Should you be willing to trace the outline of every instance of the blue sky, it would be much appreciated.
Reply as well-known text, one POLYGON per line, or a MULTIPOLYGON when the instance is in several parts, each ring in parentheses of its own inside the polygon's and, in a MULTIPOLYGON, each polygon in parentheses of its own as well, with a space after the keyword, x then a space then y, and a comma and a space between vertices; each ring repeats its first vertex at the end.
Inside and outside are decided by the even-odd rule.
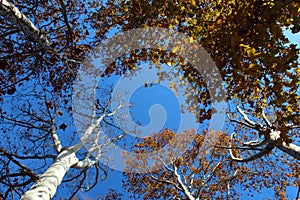
MULTIPOLYGON (((138 130, 142 133, 138 136, 133 134, 132 137, 143 137, 166 128, 176 131, 192 128, 197 128, 200 130, 207 127, 209 123, 213 129, 222 130, 224 121, 224 113, 221 112, 227 106, 224 102, 215 106, 219 112, 213 116, 213 119, 209 122, 205 122, 203 126, 200 127, 196 124, 192 114, 184 113, 186 114, 180 113, 180 104, 184 104, 184 98, 183 94, 184 88, 178 92, 177 97, 169 87, 169 81, 163 81, 158 84, 156 82, 157 78, 155 69, 153 66, 153 70, 149 70, 149 63, 143 63, 141 66, 144 70, 131 79, 114 76, 101 80, 101 84, 114 85, 116 89, 120 90, 115 93, 119 92, 125 96, 121 97, 133 105, 133 106, 128 109, 131 124, 126 123, 125 126, 133 128, 135 124, 138 125, 138 130), (154 82, 153 86, 149 87, 144 86, 144 82, 154 82), (123 92, 128 89, 129 93, 123 92)), ((77 195, 83 198, 92 198, 94 199, 97 194, 105 195, 111 187, 122 193, 122 171, 116 170, 109 170, 108 180, 103 181, 99 181, 97 186, 90 192, 77 195)), ((298 44, 298 48, 300 48, 300 34, 292 34, 288 31, 285 31, 286 36, 294 43, 298 44)), ((260 194, 254 194, 258 198, 265 198, 273 196, 273 191, 267 190, 260 194)), ((293 197, 296 195, 297 188, 290 187, 288 192, 293 197)), ((170 66, 162 65, 164 70, 168 70, 170 66)), ((126 193, 124 193, 125 197, 122 199, 129 199, 126 193)), ((60 188, 58 189, 62 194, 64 189, 60 188)), ((250 199, 247 195, 242 199, 250 199)), ((180 80, 171 80, 176 83, 180 80)))
MULTIPOLYGON (((154 127, 158 128, 159 127, 172 129, 176 129, 179 125, 180 115, 180 103, 172 91, 168 88, 166 83, 159 85, 154 84, 152 87, 145 88, 143 83, 147 81, 155 83, 155 76, 151 75, 147 77, 145 76, 137 76, 141 79, 137 81, 141 86, 135 86, 135 92, 130 96, 130 100, 133 104, 129 111, 132 119, 135 122, 148 130, 152 122, 152 128, 154 123, 154 127), (161 124, 162 122, 166 122, 162 125, 161 124), (160 124, 155 124, 160 122, 160 124)), ((102 183, 99 183, 99 189, 94 189, 92 193, 97 192, 105 195, 105 190, 111 187, 118 189, 122 192, 122 185, 121 181, 122 177, 120 171, 116 170, 110 174, 107 180, 102 183)), ((243 196, 243 199, 260 199, 271 198, 275 194, 270 190, 263 190, 262 194, 255 194, 253 198, 248 196, 243 196)), ((300 48, 300 33, 296 34, 293 34, 289 31, 285 30, 284 32, 288 39, 293 43, 298 45, 298 48, 300 48)), ((213 126, 217 129, 223 128, 217 125, 223 124, 222 123, 223 114, 217 114, 215 117, 217 124, 213 126)), ((288 192, 292 197, 296 197, 297 188, 293 187, 289 187, 288 192)), ((225 107, 225 103, 221 105, 218 105, 219 110, 225 107)), ((123 86, 128 86, 128 84, 123 82, 123 86)))
MULTIPOLYGON (((180 104, 184 103, 184 96, 183 98, 180 91, 177 97, 169 87, 168 81, 157 84, 155 83, 158 77, 155 75, 156 71, 151 72, 148 68, 149 63, 143 63, 144 70, 134 78, 134 80, 123 79, 117 76, 112 76, 111 78, 105 79, 102 83, 112 84, 119 89, 126 89, 132 92, 127 95, 122 97, 134 105, 128 109, 131 119, 130 121, 138 125, 138 129, 141 133, 138 137, 146 136, 153 132, 158 132, 163 129, 166 128, 176 131, 197 127, 200 131, 202 127, 198 127, 193 116, 187 113, 183 114, 180 111, 180 104), (144 82, 154 82, 153 87, 144 87, 144 82)), ((98 194, 105 195, 110 188, 114 188, 121 192, 122 192, 122 172, 118 170, 109 170, 108 180, 104 181, 99 181, 98 185, 91 191, 87 193, 78 195, 82 198, 94 198, 98 194)), ((224 121, 224 113, 221 112, 226 106, 225 102, 213 106, 216 106, 219 113, 215 114, 210 122, 205 122, 205 127, 211 122, 211 128, 219 130, 222 130, 224 121)), ((285 35, 300 48, 300 33, 294 34, 288 31, 285 31, 285 35)), ((261 195, 255 194, 256 197, 263 198, 272 197, 273 193, 268 190, 261 195)), ((288 192, 294 197, 297 190, 297 188, 290 187, 288 192)), ((134 128, 134 124, 124 124, 128 127, 134 128)), ((250 199, 246 195, 243 199, 250 199)), ((63 189, 61 188, 58 190, 63 193, 63 189)), ((114 30, 112 30, 111 35, 114 35, 114 30)), ((125 91, 118 91, 122 94, 125 91)), ((128 198, 125 192, 125 199, 128 198)), ((164 69, 168 68, 165 64, 164 69)), ((174 80, 172 81, 176 82, 179 80, 174 80)), ((132 135, 134 138, 136 135, 132 135)))

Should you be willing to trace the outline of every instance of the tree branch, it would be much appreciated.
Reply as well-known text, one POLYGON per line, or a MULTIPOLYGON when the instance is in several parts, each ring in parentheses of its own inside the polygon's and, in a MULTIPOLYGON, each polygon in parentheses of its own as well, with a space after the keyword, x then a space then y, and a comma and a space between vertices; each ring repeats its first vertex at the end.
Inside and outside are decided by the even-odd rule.
POLYGON ((213 177, 216 170, 219 166, 220 166, 221 162, 218 162, 213 168, 211 172, 203 181, 200 187, 201 188, 207 184, 211 179, 213 177))
POLYGON ((166 183, 169 184, 173 186, 177 189, 181 191, 183 191, 181 187, 180 187, 175 183, 171 181, 167 180, 165 180, 157 178, 149 173, 147 173, 149 177, 157 181, 162 183, 166 183))
POLYGON ((15 30, 11 30, 1 34, 0 37, 1 38, 5 38, 5 37, 19 32, 21 30, 17 29, 13 29, 15 30))
MULTIPOLYGON (((249 157, 245 158, 239 158, 234 155, 231 147, 231 143, 230 141, 230 147, 229 151, 231 158, 233 161, 242 162, 247 162, 252 161, 256 159, 260 158, 265 155, 269 153, 274 149, 275 145, 273 142, 273 141, 268 140, 270 141, 267 141, 268 143, 266 147, 259 152, 254 154, 249 157)), ((232 142, 233 141, 235 134, 236 133, 232 133, 231 136, 231 140, 232 142)))
POLYGON ((233 122, 246 126, 250 128, 255 128, 255 126, 253 126, 247 123, 242 121, 236 120, 232 118, 227 114, 228 119, 232 122, 233 122))
POLYGON ((57 134, 56 130, 56 126, 54 121, 52 118, 51 123, 51 132, 52 138, 55 148, 57 152, 57 153, 61 152, 62 148, 62 145, 60 140, 57 134))
POLYGON ((272 125, 268 119, 267 118, 264 111, 264 108, 262 108, 262 115, 265 122, 268 126, 268 127, 272 127, 272 125))
POLYGON ((10 160, 22 169, 23 172, 30 177, 31 177, 32 180, 36 182, 37 181, 39 177, 30 169, 18 161, 14 158, 13 157, 10 153, 6 152, 4 149, 0 149, 3 154, 10 160))
POLYGON ((286 153, 294 157, 295 158, 300 159, 300 147, 297 145, 291 143, 289 144, 285 143, 287 142, 282 142, 282 144, 278 145, 276 145, 277 148, 286 153))
POLYGON ((237 106, 237 109, 238 111, 243 117, 246 122, 253 127, 255 127, 256 123, 255 123, 249 119, 247 115, 243 110, 238 107, 240 106, 237 106))
MULTIPOLYGON (((260 141, 258 140, 260 139, 258 139, 254 141, 243 142, 242 144, 245 146, 252 147, 260 147, 266 144, 267 144, 268 140, 265 138, 264 140, 260 141)), ((258 150, 257 148, 256 150, 258 150)))
POLYGON ((34 24, 13 4, 6 0, 0 0, 0 15, 4 17, 4 19, 5 19, 10 22, 14 25, 27 36, 37 42, 41 48, 45 50, 49 50, 50 48, 50 43, 48 40, 34 24))
POLYGON ((173 162, 174 172, 175 176, 176 176, 180 186, 182 189, 184 193, 187 197, 189 200, 196 200, 190 192, 186 186, 183 182, 180 175, 178 173, 178 169, 174 163, 173 162))

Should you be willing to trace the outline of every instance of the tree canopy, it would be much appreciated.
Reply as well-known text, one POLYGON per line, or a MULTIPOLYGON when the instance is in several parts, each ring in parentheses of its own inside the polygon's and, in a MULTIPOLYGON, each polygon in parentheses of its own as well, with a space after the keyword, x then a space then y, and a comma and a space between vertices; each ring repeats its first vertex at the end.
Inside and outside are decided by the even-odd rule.
MULTIPOLYGON (((237 1, 171 0, 85 1, 48 0, 38 1, 16 1, 0 0, 0 119, 1 123, 0 160, 2 171, 0 177, 0 198, 19 198, 35 183, 44 182, 40 175, 57 163, 69 158, 68 170, 61 176, 63 180, 62 187, 72 188, 64 198, 76 196, 79 190, 91 190, 107 173, 105 161, 101 160, 101 149, 112 143, 119 142, 132 154, 123 154, 127 169, 124 172, 124 188, 133 198, 154 199, 201 199, 205 198, 224 199, 239 199, 243 191, 261 191, 265 188, 273 188, 276 198, 285 199, 289 196, 286 192, 288 186, 299 187, 299 173, 300 145, 299 141, 300 115, 300 87, 299 46, 290 42, 286 37, 285 30, 295 33, 300 31, 300 4, 295 1, 263 0, 237 1), (72 117, 75 111, 72 105, 72 88, 81 70, 95 68, 88 60, 97 47, 116 35, 135 30, 149 30, 150 27, 177 32, 189 38, 187 42, 197 52, 197 45, 201 46, 210 56, 218 71, 207 70, 200 74, 195 65, 202 66, 206 63, 193 63, 179 53, 189 51, 175 45, 170 49, 152 48, 132 49, 119 43, 106 46, 103 51, 113 49, 119 54, 116 58, 108 63, 102 77, 119 76, 137 76, 140 63, 155 63, 158 71, 158 84, 165 79, 171 81, 180 76, 185 80, 185 90, 188 95, 192 93, 195 98, 187 98, 186 105, 182 109, 193 113, 200 124, 205 124, 216 111, 212 105, 217 102, 227 102, 227 118, 223 130, 217 131, 206 128, 195 130, 186 130, 179 136, 172 130, 166 129, 137 140, 130 146, 126 142, 127 133, 116 126, 112 117, 125 105, 121 104, 116 110, 111 110, 111 88, 99 87, 94 92, 95 99, 91 124, 84 130, 76 130, 72 117), (172 72, 166 72, 160 69, 159 65, 169 66, 172 72), (182 154, 178 154, 180 147, 186 143, 186 151, 182 154), (162 154, 150 154, 166 146, 162 154), (109 136, 98 139, 102 130, 109 136), (80 139, 79 136, 94 138, 93 140, 80 139), (168 157, 168 163, 161 162, 164 156, 168 157), (90 143, 90 148, 82 148, 85 143, 90 143), (214 88, 215 94, 210 93, 209 88, 214 88), (212 81, 207 83, 205 77, 209 77, 212 81), (191 137, 193 141, 184 141, 191 137), (77 158, 71 160, 70 155, 77 158)), ((120 198, 120 194, 111 189, 104 198, 120 198)), ((130 46, 140 42, 133 37, 123 43, 130 46)), ((176 93, 180 84, 172 82, 169 87, 176 93)), ((164 40, 159 36, 151 35, 153 40, 164 40)), ((149 37, 145 31, 143 36, 145 40, 149 37)))

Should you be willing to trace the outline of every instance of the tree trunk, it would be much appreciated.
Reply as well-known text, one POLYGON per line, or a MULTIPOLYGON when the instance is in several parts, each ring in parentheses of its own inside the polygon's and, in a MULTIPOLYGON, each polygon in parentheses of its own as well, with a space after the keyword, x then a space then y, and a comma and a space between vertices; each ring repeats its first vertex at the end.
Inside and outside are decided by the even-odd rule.
POLYGON ((39 43, 39 44, 43 49, 48 50, 50 46, 49 47, 50 43, 46 37, 45 37, 41 34, 39 29, 13 4, 6 0, 0 0, 0 15, 4 17, 4 19, 5 19, 10 22, 26 35, 31 38, 35 41, 39 43))
POLYGON ((75 154, 75 152, 68 150, 63 150, 58 156, 54 162, 47 170, 47 171, 42 174, 37 182, 22 196, 21 200, 48 200, 52 199, 56 192, 57 188, 61 183, 62 180, 66 173, 70 168, 72 166, 77 163, 78 163, 78 159, 75 154))

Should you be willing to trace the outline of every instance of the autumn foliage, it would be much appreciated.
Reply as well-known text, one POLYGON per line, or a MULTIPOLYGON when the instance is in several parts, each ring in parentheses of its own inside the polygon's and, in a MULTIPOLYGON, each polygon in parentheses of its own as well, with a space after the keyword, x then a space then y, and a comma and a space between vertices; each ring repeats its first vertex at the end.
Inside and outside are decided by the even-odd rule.
MULTIPOLYGON (((208 90, 208 86, 193 65, 178 55, 178 47, 169 50, 152 48, 138 49, 119 57, 107 66, 104 77, 115 75, 135 75, 140 63, 151 63, 168 66, 173 69, 174 73, 158 72, 159 80, 171 80, 179 76, 188 81, 187 92, 193 93, 196 98, 187 101, 185 108, 197 115, 198 122, 205 124, 215 112, 212 99, 219 101, 226 100, 228 104, 226 121, 224 130, 218 131, 207 129, 189 130, 179 133, 166 129, 142 139, 131 147, 131 152, 123 155, 126 162, 126 169, 124 173, 124 188, 132 198, 154 199, 239 199, 245 194, 251 196, 270 187, 276 199, 288 199, 287 187, 299 187, 299 167, 300 89, 299 46, 288 41, 285 31, 300 33, 300 5, 297 1, 263 0, 238 1, 234 0, 153 0, 87 1, 47 0, 37 1, 17 0, 12 2, 36 29, 31 35, 25 27, 24 16, 16 23, 7 14, 15 9, 9 10, 2 0, 0 6, 0 129, 2 138, 0 142, 0 166, 2 170, 0 178, 0 198, 8 198, 14 195, 20 196, 38 179, 37 175, 46 170, 60 152, 55 149, 56 144, 52 136, 58 134, 65 138, 65 143, 72 144, 76 135, 72 128, 72 87, 77 73, 85 59, 92 50, 112 35, 139 28, 157 27, 174 30, 189 37, 189 42, 201 45, 208 53, 215 63, 221 76, 223 87, 214 86, 216 91, 225 90, 212 97, 208 90)), ((97 183, 98 173, 105 173, 98 162, 93 168, 77 170, 73 168, 66 178, 66 186, 74 188, 69 196, 73 198, 86 182, 91 188, 97 183), (90 178, 87 172, 97 175, 90 178)), ((112 189, 103 199, 121 199, 120 194, 112 189)), ((111 129, 115 128, 112 121, 106 122, 111 129)), ((98 106, 102 112, 108 110, 104 107, 98 106)), ((173 84, 171 88, 176 91, 177 84, 173 84)))

